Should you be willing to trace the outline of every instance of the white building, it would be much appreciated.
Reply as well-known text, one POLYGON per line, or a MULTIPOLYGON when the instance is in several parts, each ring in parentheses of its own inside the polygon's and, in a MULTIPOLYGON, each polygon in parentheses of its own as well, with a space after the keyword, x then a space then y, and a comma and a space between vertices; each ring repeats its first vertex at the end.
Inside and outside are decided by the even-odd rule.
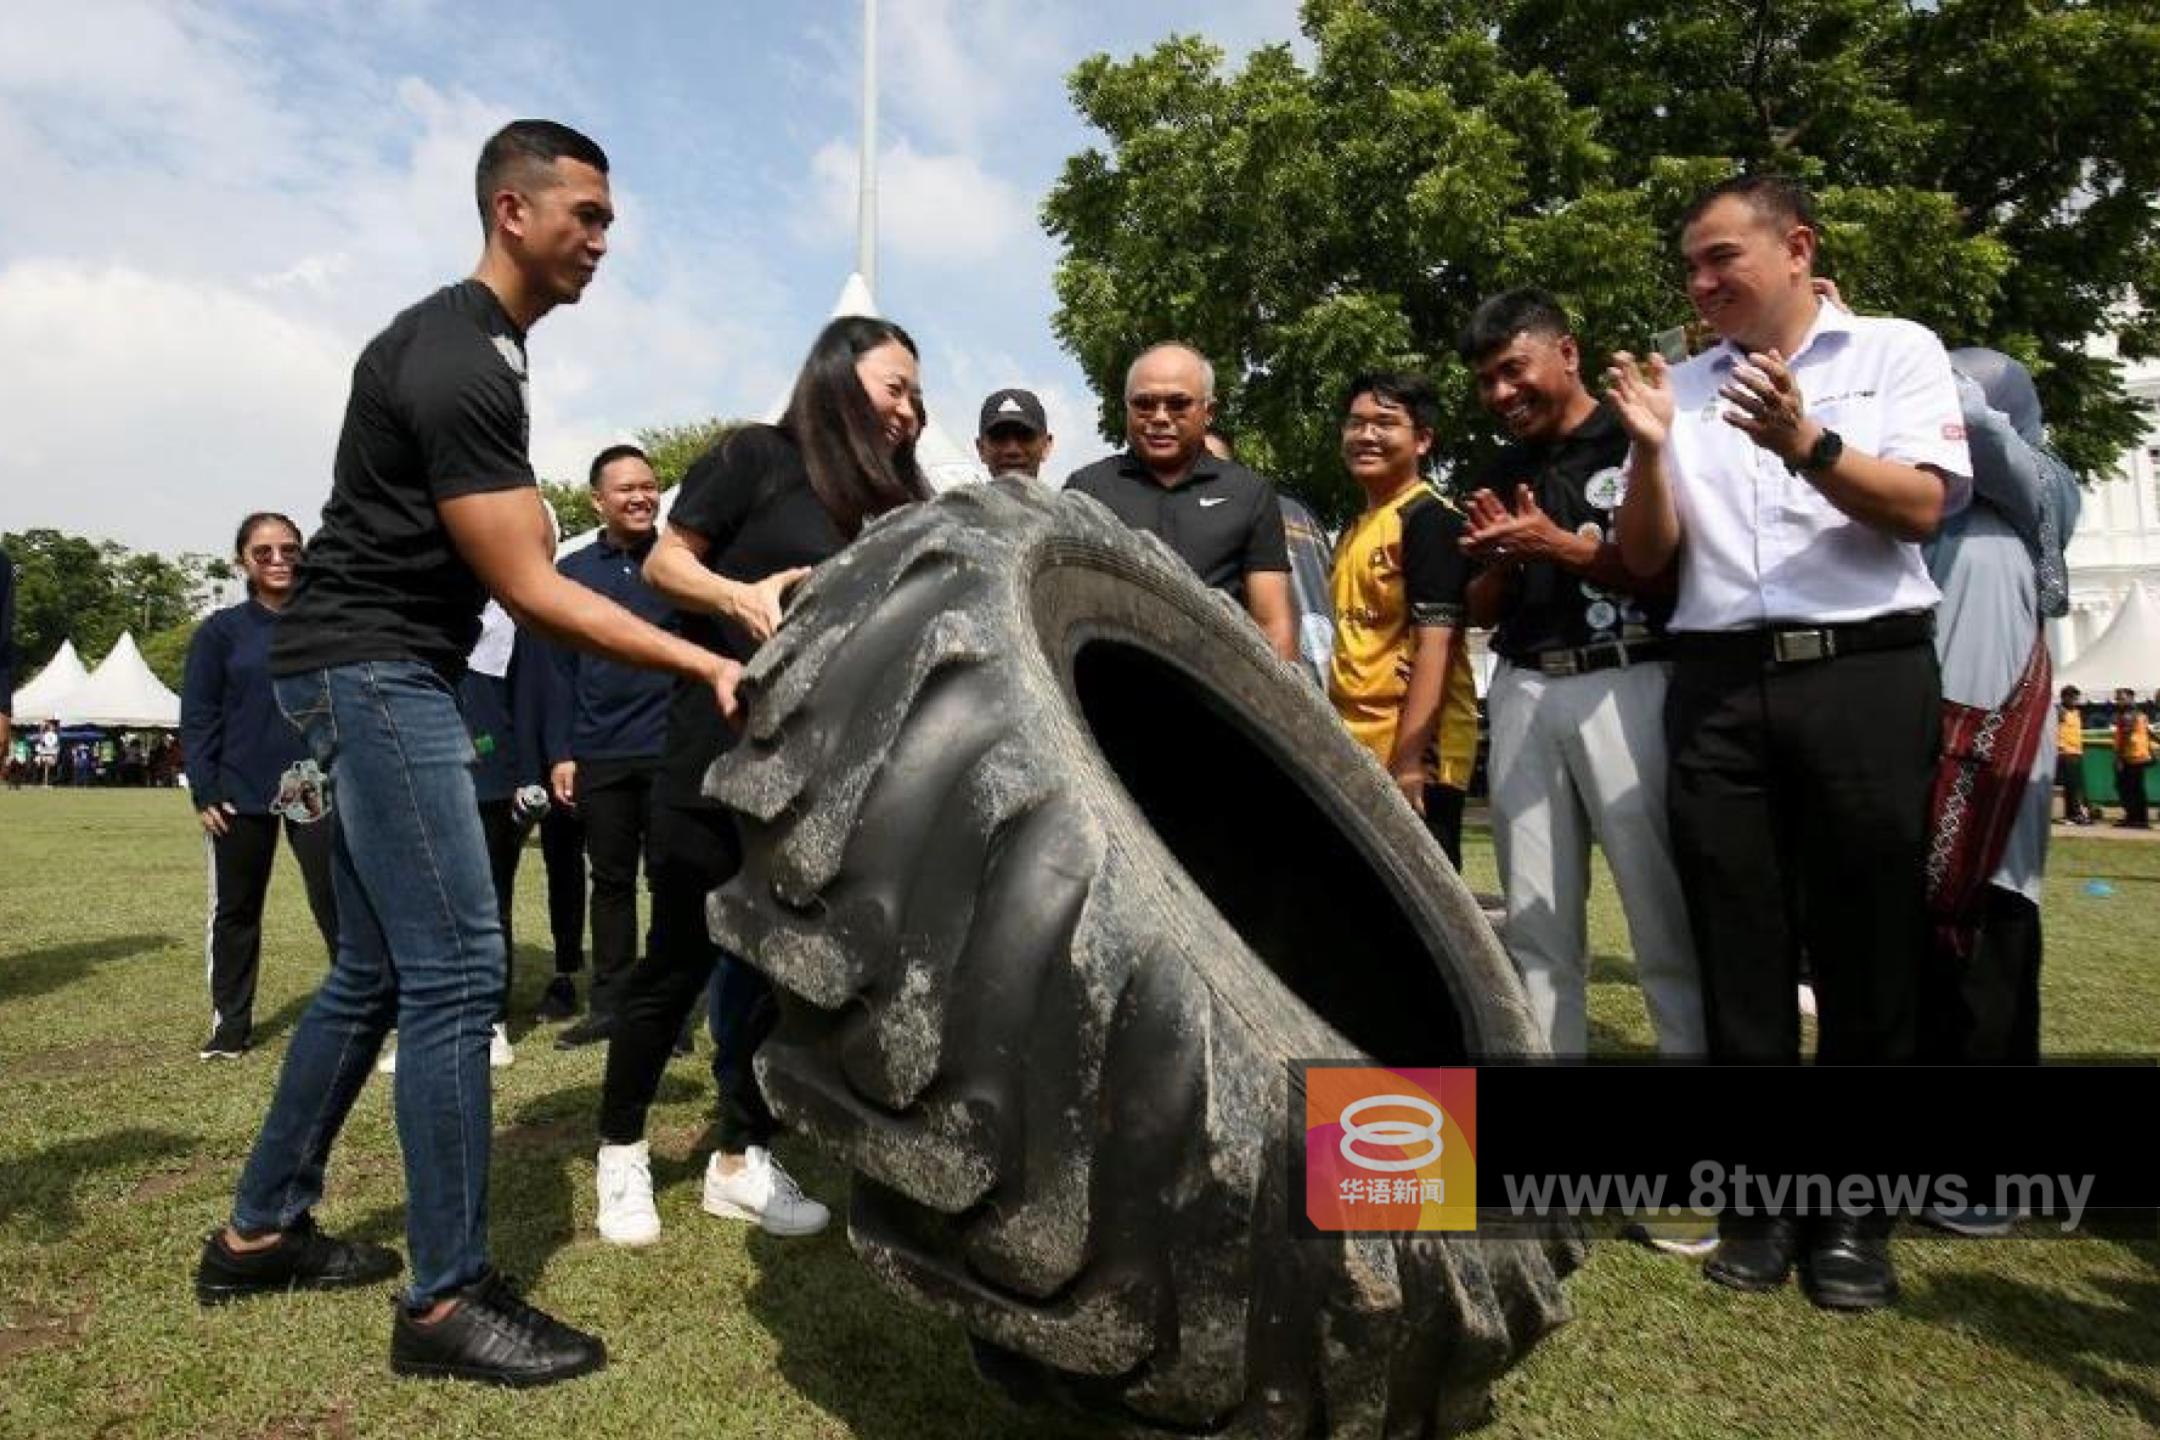
POLYGON ((2160 364, 2145 362, 2127 367, 2126 390, 2145 406, 2149 424, 2144 442, 2124 455, 2113 474, 2093 478, 2085 492, 2080 520, 2067 551, 2071 596, 2070 614, 2049 624, 2050 647, 2058 668, 2068 664, 2106 628, 2132 584, 2140 580, 2160 586, 2160 364))

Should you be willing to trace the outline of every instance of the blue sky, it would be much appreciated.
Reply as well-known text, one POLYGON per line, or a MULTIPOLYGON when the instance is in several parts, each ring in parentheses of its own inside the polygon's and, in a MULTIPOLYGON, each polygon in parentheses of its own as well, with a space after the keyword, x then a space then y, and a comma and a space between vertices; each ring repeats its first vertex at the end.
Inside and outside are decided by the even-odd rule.
MULTIPOLYGON (((447 0, 272 0, 219 4, 68 0, 13 9, 0 55, 0 344, 12 376, 0 393, 0 530, 52 526, 144 548, 222 550, 246 510, 285 509, 311 527, 323 500, 353 356, 398 309, 470 269, 479 248, 469 175, 480 141, 505 119, 535 113, 577 124, 611 152, 619 216, 610 256, 582 304, 552 314, 533 335, 535 462, 545 476, 579 475, 592 451, 644 425, 763 412, 782 392, 853 263, 860 3, 453 3, 447 0)), ((1065 158, 1091 141, 1067 103, 1064 77, 1089 53, 1136 54, 1173 31, 1208 35, 1232 54, 1296 36, 1295 0, 1069 4, 1029 0, 882 0, 880 305, 922 343, 932 413, 962 442, 988 389, 1017 382, 1042 392, 1061 443, 1055 471, 1104 453, 1081 376, 1049 334, 1055 248, 1039 227, 1040 204, 1065 158)))

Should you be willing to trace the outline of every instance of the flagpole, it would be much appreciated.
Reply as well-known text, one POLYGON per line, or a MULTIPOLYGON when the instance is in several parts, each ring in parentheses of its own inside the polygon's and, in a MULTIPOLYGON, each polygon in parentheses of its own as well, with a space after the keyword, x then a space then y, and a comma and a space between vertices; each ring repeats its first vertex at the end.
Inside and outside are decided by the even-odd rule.
POLYGON ((861 140, 859 166, 858 243, 856 268, 874 300, 876 294, 877 158, 877 0, 864 0, 861 140))

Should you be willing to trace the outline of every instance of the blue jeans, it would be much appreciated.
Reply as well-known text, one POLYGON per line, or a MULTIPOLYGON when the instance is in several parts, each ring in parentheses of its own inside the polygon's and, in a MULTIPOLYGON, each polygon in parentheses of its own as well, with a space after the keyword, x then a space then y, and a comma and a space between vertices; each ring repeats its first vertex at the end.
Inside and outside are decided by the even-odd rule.
POLYGON ((408 1245, 413 1276, 407 1303, 420 1307, 477 1278, 488 1268, 487 1212, 491 1126, 490 1032, 504 988, 505 950, 472 774, 475 753, 452 686, 422 663, 361 662, 275 680, 276 699, 332 782, 333 863, 340 932, 334 966, 294 1032, 263 1128, 241 1178, 232 1219, 237 1230, 257 1234, 291 1225, 320 1202, 328 1153, 392 1026, 400 1035, 394 1090, 396 1122, 406 1172, 408 1245))

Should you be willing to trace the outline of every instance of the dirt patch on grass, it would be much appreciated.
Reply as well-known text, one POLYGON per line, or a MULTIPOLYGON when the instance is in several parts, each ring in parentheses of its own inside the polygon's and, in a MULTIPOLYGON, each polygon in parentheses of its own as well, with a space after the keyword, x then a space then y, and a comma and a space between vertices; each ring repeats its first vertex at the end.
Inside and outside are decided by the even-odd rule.
POLYGON ((8 1316, 0 1326, 0 1368, 31 1353, 51 1348, 71 1345, 79 1339, 87 1323, 89 1310, 62 1312, 38 1306, 28 1306, 8 1316))
POLYGON ((232 1166, 232 1160, 222 1156, 203 1156, 181 1170, 152 1173, 139 1182, 129 1194, 132 1202, 153 1202, 174 1195, 200 1180, 227 1172, 232 1166))
POLYGON ((101 1043, 33 1052, 17 1059, 0 1061, 0 1076, 16 1081, 31 1080, 70 1079, 101 1072, 115 1072, 135 1067, 145 1059, 154 1059, 157 1051, 145 1046, 118 1047, 101 1043))
POLYGON ((257 1440, 352 1440, 356 1433, 349 1402, 341 1402, 319 1416, 286 1418, 275 1421, 258 1434, 257 1440))

